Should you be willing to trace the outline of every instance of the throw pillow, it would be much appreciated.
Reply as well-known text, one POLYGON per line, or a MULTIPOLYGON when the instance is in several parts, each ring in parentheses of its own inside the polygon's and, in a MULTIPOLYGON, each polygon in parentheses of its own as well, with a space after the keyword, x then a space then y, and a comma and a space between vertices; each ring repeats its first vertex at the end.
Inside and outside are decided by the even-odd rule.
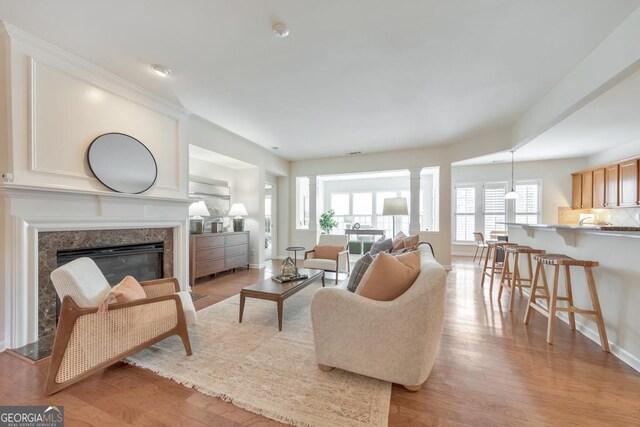
POLYGON ((397 233, 393 239, 393 246, 395 246, 403 239, 407 237, 402 231, 401 231, 397 233))
POLYGON ((371 255, 374 256, 380 252, 386 252, 392 249, 393 247, 393 242, 391 238, 387 239, 381 238, 372 245, 370 252, 371 255))
POLYGON ((396 243, 393 248, 393 252, 400 249, 417 247, 419 243, 419 235, 416 234, 409 237, 403 238, 396 243))
POLYGON ((104 312, 108 311, 108 304, 115 302, 120 303, 124 303, 146 298, 146 294, 143 288, 137 280, 131 276, 126 276, 120 283, 113 287, 105 297, 99 309, 99 312, 104 312))
POLYGON ((417 251, 414 251, 395 256, 385 253, 379 253, 365 273, 355 293, 364 297, 381 301, 390 301, 395 299, 409 289, 416 279, 420 271, 420 256, 417 251))
POLYGON ((316 246, 315 249, 314 258, 323 259, 328 259, 335 260, 338 253, 345 250, 343 247, 337 246, 316 246))
POLYGON ((363 277, 366 271, 367 271, 374 259, 374 257, 369 253, 367 253, 362 257, 355 263, 350 276, 347 288, 350 292, 355 292, 363 277))

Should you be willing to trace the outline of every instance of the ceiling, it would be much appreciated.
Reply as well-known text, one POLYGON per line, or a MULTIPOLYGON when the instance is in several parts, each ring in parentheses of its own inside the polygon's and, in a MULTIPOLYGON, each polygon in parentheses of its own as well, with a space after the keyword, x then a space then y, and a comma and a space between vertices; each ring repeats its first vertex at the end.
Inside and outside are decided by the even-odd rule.
POLYGON ((214 123, 268 148, 279 147, 278 155, 291 159, 322 157, 357 151, 367 152, 441 144, 511 125, 603 40, 632 11, 640 5, 640 0, 446 0, 385 0, 251 0, 193 0, 186 2, 171 0, 0 0, 0 18, 179 104, 214 123), (168 65, 174 73, 166 80, 149 72, 151 63, 168 65), (275 22, 285 22, 292 32, 286 40, 275 37, 271 29, 275 22))
MULTIPOLYGON (((540 135, 516 151, 515 158, 519 161, 534 161, 564 158, 587 157, 624 144, 640 140, 640 70, 613 87, 556 125, 540 135)), ((463 161, 455 163, 459 165, 483 164, 506 161, 510 161, 510 153, 502 152, 463 161)))
POLYGON ((250 169, 255 167, 255 165, 221 154, 206 149, 195 145, 189 144, 189 157, 205 161, 217 165, 232 169, 250 169))

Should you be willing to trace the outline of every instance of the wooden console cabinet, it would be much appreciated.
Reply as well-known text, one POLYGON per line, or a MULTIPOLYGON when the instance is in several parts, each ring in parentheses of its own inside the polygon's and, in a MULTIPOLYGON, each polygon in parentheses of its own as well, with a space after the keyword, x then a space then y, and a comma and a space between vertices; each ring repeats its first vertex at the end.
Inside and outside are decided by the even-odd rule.
POLYGON ((237 232, 193 234, 190 235, 190 286, 194 285, 195 279, 240 267, 245 267, 249 268, 249 231, 237 232))

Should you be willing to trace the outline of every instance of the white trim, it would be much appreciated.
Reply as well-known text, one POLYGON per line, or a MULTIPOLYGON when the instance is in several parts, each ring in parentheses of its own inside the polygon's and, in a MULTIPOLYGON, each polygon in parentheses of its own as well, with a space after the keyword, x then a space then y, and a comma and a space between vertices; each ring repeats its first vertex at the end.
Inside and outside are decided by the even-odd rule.
MULTIPOLYGON (((609 340, 610 352, 622 361, 638 372, 640 372, 640 360, 621 347, 610 341, 609 340)), ((576 326, 576 330, 588 338, 601 347, 600 337, 598 332, 585 324, 578 316, 575 320, 576 326)), ((557 317, 569 326, 569 318, 566 312, 558 312, 557 317)), ((528 298, 530 294, 527 290, 523 290, 523 294, 528 298)))
POLYGON ((259 263, 257 264, 249 264, 249 268, 252 269, 262 269, 266 267, 266 263, 259 263))
POLYGON ((190 111, 159 95, 130 82, 90 62, 80 58, 60 48, 30 34, 4 21, 0 21, 0 34, 6 37, 24 42, 44 51, 54 55, 70 63, 83 71, 98 75, 113 84, 117 85, 135 93, 140 96, 151 99, 156 102, 173 111, 174 114, 185 115, 191 115, 190 111))
MULTIPOLYGON (((622 348, 609 341, 610 352, 638 372, 640 372, 640 360, 622 348)), ((598 332, 576 318, 576 330, 600 346, 601 344, 600 338, 598 332)), ((557 317, 567 324, 569 324, 569 319, 567 313, 560 312, 557 317)))

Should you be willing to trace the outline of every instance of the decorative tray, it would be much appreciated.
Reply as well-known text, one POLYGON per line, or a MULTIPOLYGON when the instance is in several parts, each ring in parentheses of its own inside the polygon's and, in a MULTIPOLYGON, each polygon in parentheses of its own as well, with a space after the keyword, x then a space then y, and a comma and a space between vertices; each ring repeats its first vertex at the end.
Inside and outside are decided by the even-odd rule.
POLYGON ((300 280, 307 279, 309 275, 301 275, 289 276, 280 275, 272 277, 272 280, 277 281, 275 282, 283 283, 300 280))

